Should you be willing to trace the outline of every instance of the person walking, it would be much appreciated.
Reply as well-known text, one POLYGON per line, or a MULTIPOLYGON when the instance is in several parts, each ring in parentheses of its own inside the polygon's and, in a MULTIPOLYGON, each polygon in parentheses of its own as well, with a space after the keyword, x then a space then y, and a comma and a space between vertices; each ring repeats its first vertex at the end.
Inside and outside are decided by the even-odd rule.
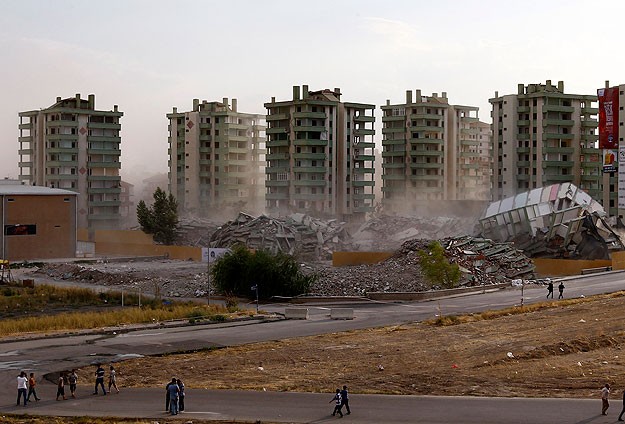
POLYGON ((607 415, 607 411, 609 407, 609 400, 608 400, 610 392, 610 386, 607 382, 604 387, 603 387, 601 391, 602 395, 601 397, 602 401, 602 415, 607 415))
POLYGON ((74 368, 68 377, 68 379, 71 397, 73 398, 77 397, 75 395, 77 384, 78 377, 75 369, 74 368))
POLYGON ((337 412, 338 413, 342 419, 343 415, 343 414, 341 410, 342 406, 342 400, 341 393, 340 389, 337 388, 334 396, 329 402, 330 403, 334 401, 335 402, 335 406, 333 411, 332 416, 335 416, 337 412))
POLYGON ((185 398, 185 387, 183 382, 181 379, 177 379, 176 381, 179 389, 178 406, 178 412, 184 412, 185 406, 184 400, 185 398))
POLYGON ((65 376, 65 372, 62 372, 59 377, 57 385, 57 388, 56 401, 60 401, 59 397, 62 397, 63 401, 67 399, 65 395, 65 381, 66 377, 65 376))
POLYGON ((618 418, 618 421, 624 421, 622 417, 625 412, 625 388, 623 391, 623 405, 622 409, 618 418))
POLYGON ((168 385, 169 399, 169 408, 171 415, 178 415, 179 388, 178 387, 176 378, 172 378, 172 382, 168 385))
POLYGON ((550 281, 549 281, 547 289, 548 289, 547 299, 548 297, 549 299, 550 295, 553 300, 553 293, 554 287, 552 282, 550 281))
POLYGON ((172 381, 174 381, 177 379, 174 377, 173 376, 172 380, 167 383, 165 387, 166 391, 166 406, 165 411, 168 412, 170 411, 170 393, 169 388, 172 383, 172 381))
POLYGON ((17 378, 17 406, 21 405, 20 404, 20 399, 23 395, 23 406, 25 407, 27 404, 27 397, 28 377, 27 379, 26 374, 23 370, 17 378))
POLYGON ((108 394, 107 393, 104 386, 104 378, 105 372, 104 368, 102 368, 101 364, 97 364, 97 368, 95 372, 95 376, 96 378, 95 383, 95 387, 93 395, 98 395, 98 387, 101 386, 104 395, 108 394))
POLYGON ((116 393, 120 393, 116 383, 116 372, 112 364, 110 367, 109 373, 109 377, 108 388, 110 393, 111 391, 111 387, 115 387, 116 393))
POLYGON ((557 298, 562 299, 563 297, 563 291, 565 287, 563 283, 564 282, 560 282, 559 286, 558 287, 559 293, 559 297, 557 298))
POLYGON ((41 400, 40 399, 37 395, 36 391, 36 387, 35 389, 37 383, 33 372, 31 372, 28 381, 28 394, 26 400, 28 402, 30 402, 30 398, 32 394, 34 398, 37 401, 41 400))
POLYGON ((342 402, 341 406, 345 406, 346 411, 346 415, 352 414, 351 413, 349 405, 348 389, 346 385, 343 385, 343 388, 340 393, 342 402))

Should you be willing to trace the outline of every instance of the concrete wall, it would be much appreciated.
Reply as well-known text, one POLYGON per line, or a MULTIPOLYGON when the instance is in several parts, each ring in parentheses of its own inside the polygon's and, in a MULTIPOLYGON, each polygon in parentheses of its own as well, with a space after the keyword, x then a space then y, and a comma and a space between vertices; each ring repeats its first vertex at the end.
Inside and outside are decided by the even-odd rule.
POLYGON ((333 252, 332 257, 332 266, 350 266, 366 264, 372 264, 381 262, 387 259, 393 255, 393 252, 333 252))
POLYGON ((612 260, 578 260, 556 259, 549 259, 537 258, 533 260, 536 267, 536 273, 538 277, 563 276, 580 275, 583 269, 612 266, 612 260))

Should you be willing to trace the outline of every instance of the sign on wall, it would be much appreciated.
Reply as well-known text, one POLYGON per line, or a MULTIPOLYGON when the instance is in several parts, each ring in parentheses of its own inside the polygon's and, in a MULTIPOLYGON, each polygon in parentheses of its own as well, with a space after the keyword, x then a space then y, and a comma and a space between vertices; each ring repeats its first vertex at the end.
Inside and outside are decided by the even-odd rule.
POLYGON ((618 149, 619 139, 618 111, 619 109, 619 87, 597 89, 599 104, 599 121, 598 125, 599 131, 599 149, 618 149))

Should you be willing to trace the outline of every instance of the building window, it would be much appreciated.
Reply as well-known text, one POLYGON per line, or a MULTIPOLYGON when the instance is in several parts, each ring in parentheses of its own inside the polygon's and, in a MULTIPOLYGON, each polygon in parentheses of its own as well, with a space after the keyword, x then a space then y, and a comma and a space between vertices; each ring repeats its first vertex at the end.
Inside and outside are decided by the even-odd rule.
POLYGON ((15 225, 5 225, 5 230, 4 234, 8 236, 31 235, 36 235, 36 225, 32 224, 17 224, 15 225))

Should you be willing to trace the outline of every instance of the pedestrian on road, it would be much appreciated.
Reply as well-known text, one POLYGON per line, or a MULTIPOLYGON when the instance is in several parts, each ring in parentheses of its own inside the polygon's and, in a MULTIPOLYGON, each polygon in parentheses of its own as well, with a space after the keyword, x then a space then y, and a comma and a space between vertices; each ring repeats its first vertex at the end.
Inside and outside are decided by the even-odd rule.
POLYGON ((176 378, 172 378, 172 380, 168 386, 169 398, 169 403, 170 411, 171 415, 177 415, 178 413, 179 388, 178 387, 176 378))
POLYGON ((116 383, 116 372, 112 364, 110 367, 109 375, 109 379, 108 386, 109 392, 111 392, 111 387, 115 387, 116 393, 120 393, 116 383))
POLYGON ((335 406, 333 411, 332 416, 335 416, 337 412, 338 413, 342 419, 343 415, 343 414, 341 410, 342 406, 342 400, 341 393, 340 389, 337 388, 334 396, 329 402, 330 403, 334 401, 335 402, 335 406))
POLYGON ((21 405, 20 404, 20 399, 23 395, 23 406, 25 407, 27 404, 27 395, 28 379, 25 372, 23 370, 17 378, 17 406, 21 405))
POLYGON ((341 396, 342 402, 341 406, 345 406, 346 412, 347 415, 351 414, 350 408, 349 405, 348 389, 346 385, 344 385, 342 391, 340 392, 341 396))
POLYGON ((28 394, 26 399, 28 403, 32 394, 36 401, 38 401, 41 399, 37 396, 36 389, 36 380, 34 375, 35 374, 31 372, 28 381, 28 394))
POLYGON ((76 398, 75 394, 77 386, 77 383, 78 377, 75 369, 74 368, 68 377, 70 392, 72 398, 76 398))
POLYGON ((624 421, 622 417, 625 412, 625 388, 623 391, 623 407, 621 412, 618 418, 618 421, 624 421))
POLYGON ((101 386, 104 395, 108 394, 107 393, 104 386, 104 378, 105 372, 104 368, 102 368, 101 364, 97 364, 97 368, 95 372, 95 378, 96 376, 95 384, 94 395, 98 395, 98 387, 101 386))
POLYGON ((60 401, 59 397, 62 397, 63 401, 67 399, 65 395, 65 382, 66 378, 65 376, 65 372, 61 372, 61 373, 58 380, 57 387, 56 401, 60 401))
POLYGON ((178 408, 178 412, 183 412, 185 408, 185 402, 184 404, 185 394, 185 387, 183 382, 181 379, 177 379, 176 381, 179 389, 178 408))
POLYGON ((565 287, 563 283, 564 282, 560 282, 559 287, 558 285, 559 295, 559 299, 562 299, 563 297, 563 291, 565 287))
POLYGON ((167 383, 165 388, 166 390, 166 406, 165 411, 168 412, 170 411, 170 395, 169 388, 172 383, 172 381, 174 381, 177 379, 174 377, 173 376, 172 380, 167 383))
POLYGON ((607 415, 607 411, 609 407, 609 402, 608 400, 610 392, 610 385, 606 383, 604 387, 603 387, 601 391, 602 393, 602 415, 607 415))
POLYGON ((552 299, 553 297, 553 293, 554 287, 552 282, 550 281, 549 281, 547 289, 548 289, 547 299, 548 298, 551 296, 552 299))

